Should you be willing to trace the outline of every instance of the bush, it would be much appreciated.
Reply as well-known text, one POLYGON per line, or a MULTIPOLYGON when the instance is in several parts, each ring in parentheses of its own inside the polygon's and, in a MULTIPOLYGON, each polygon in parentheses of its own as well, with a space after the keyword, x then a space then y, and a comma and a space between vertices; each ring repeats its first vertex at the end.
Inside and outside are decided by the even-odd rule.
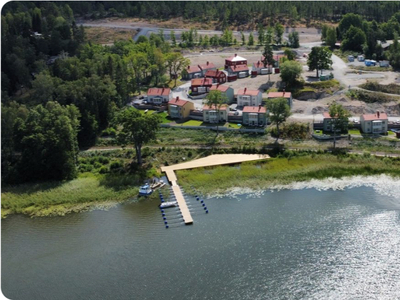
POLYGON ((99 170, 100 175, 101 174, 104 174, 109 172, 109 170, 106 166, 102 166, 99 170))
POLYGON ((102 165, 108 164, 110 160, 109 159, 109 158, 102 156, 98 157, 98 159, 99 163, 104 164, 102 165))
POLYGON ((79 166, 79 171, 83 173, 86 172, 91 172, 93 170, 93 166, 90 164, 82 164, 80 165, 79 166))
POLYGON ((94 164, 94 168, 97 169, 101 168, 102 166, 102 164, 98 162, 95 162, 94 164))
POLYGON ((110 165, 110 171, 115 171, 121 169, 123 167, 123 163, 120 161, 113 161, 110 165))
POLYGON ((115 137, 116 135, 116 130, 114 128, 110 127, 102 131, 101 136, 110 136, 115 137))
MULTIPOLYGON (((308 124, 298 123, 288 123, 281 127, 280 130, 280 137, 282 138, 297 139, 295 140, 301 139, 301 140, 305 139, 309 137, 309 126, 308 124)), ((277 131, 276 127, 273 127, 269 130, 271 130, 271 136, 276 137, 277 137, 277 131)))

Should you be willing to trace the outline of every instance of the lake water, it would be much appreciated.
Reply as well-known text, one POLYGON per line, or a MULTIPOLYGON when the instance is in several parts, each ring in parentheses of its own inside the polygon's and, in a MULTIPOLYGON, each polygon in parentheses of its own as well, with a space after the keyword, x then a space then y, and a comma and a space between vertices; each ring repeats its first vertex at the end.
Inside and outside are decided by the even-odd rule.
POLYGON ((161 214, 157 207, 158 201, 144 201, 120 205, 107 211, 94 211, 61 217, 32 219, 22 216, 11 216, 2 222, 2 291, 5 296, 12 299, 114 299, 317 299, 400 299, 400 200, 398 194, 385 193, 373 187, 357 187, 338 191, 319 191, 315 189, 285 190, 257 195, 228 196, 204 200, 210 212, 206 215, 194 197, 189 200, 193 212, 194 226, 185 226, 179 223, 178 214, 172 209, 166 213, 170 228, 165 229, 161 214))

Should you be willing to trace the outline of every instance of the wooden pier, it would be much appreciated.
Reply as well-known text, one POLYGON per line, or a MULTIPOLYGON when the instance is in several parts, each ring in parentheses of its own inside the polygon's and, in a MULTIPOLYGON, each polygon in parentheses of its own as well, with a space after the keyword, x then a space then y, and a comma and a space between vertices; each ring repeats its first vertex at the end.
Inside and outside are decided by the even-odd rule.
POLYGON ((213 155, 195 160, 191 161, 170 166, 166 166, 161 168, 162 171, 165 172, 168 179, 172 186, 172 190, 178 203, 180 209, 185 223, 186 225, 194 223, 181 190, 177 182, 177 178, 175 172, 175 170, 191 169, 194 168, 212 166, 228 164, 232 164, 241 163, 247 161, 265 160, 270 157, 267 155, 245 154, 222 154, 218 155, 213 155))

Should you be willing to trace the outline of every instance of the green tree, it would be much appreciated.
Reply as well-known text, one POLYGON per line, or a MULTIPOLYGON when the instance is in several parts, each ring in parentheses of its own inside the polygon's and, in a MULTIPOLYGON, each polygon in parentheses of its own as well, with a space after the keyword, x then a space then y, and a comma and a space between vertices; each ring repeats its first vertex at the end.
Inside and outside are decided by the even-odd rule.
POLYGON ((219 129, 220 111, 221 108, 223 104, 227 103, 227 98, 225 94, 222 94, 222 92, 218 90, 211 90, 206 97, 206 99, 205 104, 210 107, 210 108, 215 107, 217 114, 218 118, 217 129, 217 134, 218 136, 219 129))
POLYGON ((331 118, 331 125, 333 133, 334 138, 334 142, 333 146, 335 150, 336 144, 336 132, 343 132, 347 131, 348 125, 348 118, 350 117, 350 113, 339 104, 334 103, 330 105, 329 110, 329 114, 331 118))
POLYGON ((280 65, 280 73, 281 79, 285 82, 290 86, 296 85, 295 84, 297 80, 300 76, 302 71, 302 67, 300 63, 295 61, 286 61, 280 65))
POLYGON ((326 44, 327 45, 332 48, 334 47, 337 39, 336 29, 333 27, 328 27, 325 40, 326 44))
POLYGON ((277 22, 274 28, 275 34, 275 42, 277 45, 281 45, 282 43, 282 38, 284 30, 284 26, 277 22))
POLYGON ((327 33, 329 26, 325 24, 323 24, 321 30, 321 40, 324 41, 325 41, 326 37, 327 37, 327 33))
MULTIPOLYGON (((273 65, 275 61, 273 58, 273 54, 271 45, 268 43, 266 43, 264 47, 264 50, 262 54, 263 55, 262 60, 262 64, 263 62, 264 67, 267 67, 267 65, 273 65)), ((270 73, 269 75, 269 82, 270 80, 270 73)))
POLYGON ((343 51, 350 50, 357 51, 361 51, 363 50, 363 46, 366 42, 366 36, 362 29, 358 28, 359 27, 350 26, 350 28, 348 29, 344 35, 344 39, 343 39, 341 47, 343 51))
POLYGON ((390 45, 388 57, 389 55, 389 61, 393 68, 398 70, 399 68, 400 70, 400 46, 398 41, 399 37, 396 32, 394 35, 393 45, 392 43, 391 47, 390 45))
POLYGON ((265 40, 265 43, 272 44, 273 42, 274 28, 270 26, 267 29, 264 40, 265 40))
POLYGON ((276 124, 277 132, 277 137, 276 142, 278 141, 280 134, 279 125, 285 122, 287 118, 291 115, 290 108, 287 102, 287 99, 283 98, 274 98, 276 99, 271 99, 267 101, 266 105, 267 111, 267 116, 271 123, 276 124))
POLYGON ((152 140, 156 139, 156 134, 159 129, 159 125, 161 122, 160 117, 156 114, 143 114, 135 108, 131 107, 121 111, 116 118, 116 123, 122 128, 118 134, 117 139, 122 145, 126 145, 130 143, 134 144, 136 155, 138 165, 142 165, 142 146, 152 140))
POLYGON ((56 180, 72 179, 77 176, 76 167, 78 148, 77 135, 79 124, 79 111, 74 105, 62 106, 56 102, 47 102, 45 106, 39 105, 30 110, 26 120, 18 119, 16 127, 17 134, 20 138, 17 143, 17 148, 21 153, 19 165, 19 171, 20 177, 23 181, 56 180))
POLYGON ((300 46, 299 41, 299 33, 296 31, 289 33, 289 46, 292 48, 298 48, 300 46))
POLYGON ((285 56, 286 54, 287 59, 291 61, 295 60, 296 56, 296 55, 293 51, 288 48, 287 47, 284 51, 285 56))
POLYGON ((241 43, 242 46, 246 44, 245 36, 243 32, 241 30, 240 34, 241 32, 241 37, 242 45, 241 43))
POLYGON ((254 44, 254 37, 252 32, 251 31, 249 35, 248 44, 249 46, 253 46, 254 44))
POLYGON ((317 72, 316 76, 319 77, 319 70, 329 69, 332 64, 332 59, 331 61, 332 52, 327 48, 329 47, 313 47, 308 59, 307 63, 310 71, 316 70, 317 72))
POLYGON ((264 39, 265 31, 262 23, 260 23, 258 27, 258 41, 260 45, 263 45, 264 43, 264 39))
POLYGON ((362 26, 362 17, 359 15, 353 13, 349 13, 345 15, 344 15, 341 20, 338 26, 339 32, 341 37, 344 37, 347 32, 352 26, 357 28, 361 28, 362 26))
POLYGON ((174 30, 172 30, 170 31, 172 46, 175 47, 176 45, 176 39, 174 30))
POLYGON ((182 56, 182 54, 178 52, 171 52, 166 55, 166 65, 171 79, 174 78, 175 80, 174 86, 176 86, 177 79, 178 73, 179 73, 183 70, 185 70, 190 63, 190 60, 182 56))

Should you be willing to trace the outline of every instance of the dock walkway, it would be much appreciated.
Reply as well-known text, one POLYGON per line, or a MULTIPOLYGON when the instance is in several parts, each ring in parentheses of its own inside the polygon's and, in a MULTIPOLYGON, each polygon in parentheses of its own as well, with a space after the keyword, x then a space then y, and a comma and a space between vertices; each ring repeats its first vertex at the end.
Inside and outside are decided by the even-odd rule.
POLYGON ((220 165, 233 164, 249 161, 264 160, 269 158, 269 155, 247 154, 221 154, 217 155, 213 155, 191 161, 170 166, 166 166, 161 168, 162 172, 165 172, 168 179, 172 186, 172 189, 182 214, 185 224, 192 224, 193 220, 181 190, 177 182, 177 178, 175 172, 176 170, 191 169, 200 167, 204 167, 220 165))

